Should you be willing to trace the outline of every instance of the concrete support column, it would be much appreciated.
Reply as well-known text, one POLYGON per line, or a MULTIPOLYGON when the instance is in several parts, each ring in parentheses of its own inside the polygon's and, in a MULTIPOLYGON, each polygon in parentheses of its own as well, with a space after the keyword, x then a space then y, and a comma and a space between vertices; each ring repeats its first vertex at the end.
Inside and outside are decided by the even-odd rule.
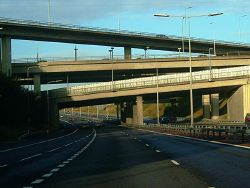
POLYGON ((227 104, 227 108, 228 120, 233 121, 244 121, 245 115, 250 112, 250 84, 248 84, 242 86, 236 90, 228 97, 227 104))
POLYGON ((49 109, 49 129, 51 130, 52 127, 54 127, 58 126, 59 120, 59 113, 58 104, 52 101, 50 101, 49 106, 50 104, 49 109))
POLYGON ((210 119, 210 95, 202 95, 202 99, 203 111, 203 118, 208 119, 210 119))
POLYGON ((142 96, 137 96, 136 99, 136 111, 137 121, 137 125, 143 125, 144 121, 143 110, 143 100, 142 96))
POLYGON ((218 93, 216 94, 211 94, 211 102, 212 106, 211 106, 212 108, 211 109, 212 119, 218 119, 219 117, 219 95, 218 93))
POLYGON ((133 125, 138 125, 137 119, 138 121, 137 116, 137 105, 133 105, 133 125))
POLYGON ((8 37, 3 37, 1 40, 0 51, 1 51, 0 55, 1 54, 0 58, 1 64, 0 62, 1 66, 1 72, 7 76, 12 76, 11 58, 11 39, 8 37))
POLYGON ((124 59, 131 59, 132 57, 131 52, 131 48, 129 47, 124 47, 124 59))
POLYGON ((40 79, 40 75, 36 74, 38 75, 34 75, 33 80, 34 78, 34 91, 35 95, 40 97, 41 95, 41 86, 40 79))

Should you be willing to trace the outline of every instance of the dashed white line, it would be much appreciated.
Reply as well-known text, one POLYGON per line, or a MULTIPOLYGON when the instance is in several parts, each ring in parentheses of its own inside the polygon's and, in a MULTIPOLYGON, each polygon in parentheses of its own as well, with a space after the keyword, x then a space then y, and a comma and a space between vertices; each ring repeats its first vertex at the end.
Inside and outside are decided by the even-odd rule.
POLYGON ((61 168, 65 166, 65 164, 61 164, 57 166, 57 167, 61 168))
POLYGON ((59 171, 59 168, 54 168, 56 169, 52 169, 51 172, 55 172, 59 171))
POLYGON ((1 164, 0 168, 3 168, 9 166, 6 164, 2 165, 1 164))
POLYGON ((173 160, 171 160, 172 163, 178 166, 179 165, 180 165, 177 161, 173 160))
POLYGON ((72 141, 71 143, 64 145, 66 147, 73 144, 72 141))
POLYGON ((30 186, 24 186, 26 187, 21 187, 24 188, 33 188, 30 186))
POLYGON ((53 175, 53 173, 47 173, 49 174, 44 174, 42 177, 46 178, 49 177, 53 175))
POLYGON ((160 152, 162 152, 158 150, 154 150, 159 153, 160 152))
POLYGON ((63 164, 68 164, 70 162, 68 161, 64 161, 63 164))
POLYGON ((58 148, 55 148, 51 150, 47 151, 50 152, 51 152, 61 149, 61 147, 56 147, 58 148))
POLYGON ((144 144, 148 147, 150 146, 148 144, 144 144))
POLYGON ((21 159, 20 162, 22 162, 26 160, 28 160, 39 156, 43 154, 40 154, 42 153, 38 154, 25 158, 21 159))
POLYGON ((38 184, 44 181, 44 179, 38 179, 34 181, 30 184, 38 184))

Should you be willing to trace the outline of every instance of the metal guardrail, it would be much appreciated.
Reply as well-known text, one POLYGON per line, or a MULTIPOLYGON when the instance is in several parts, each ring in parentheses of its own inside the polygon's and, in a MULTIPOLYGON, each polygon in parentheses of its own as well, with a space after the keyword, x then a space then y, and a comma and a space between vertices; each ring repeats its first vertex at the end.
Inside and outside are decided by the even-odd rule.
MULTIPOLYGON (((77 25, 69 24, 65 24, 50 22, 45 22, 29 20, 17 19, 6 18, 0 17, 0 23, 17 24, 27 26, 44 27, 48 27, 54 29, 61 29, 76 30, 87 31, 103 33, 118 34, 128 35, 133 36, 152 37, 162 39, 169 39, 181 41, 183 38, 178 36, 172 35, 158 34, 154 33, 142 32, 133 32, 125 30, 118 30, 105 28, 95 27, 88 27, 77 25)), ((239 47, 250 47, 250 44, 244 43, 235 42, 231 42, 219 40, 220 41, 216 41, 217 44, 228 45, 233 45, 239 47)), ((205 42, 213 44, 215 40, 213 40, 191 37, 191 40, 197 42, 205 42)), ((187 38, 184 39, 187 40, 187 38)))
MULTIPOLYGON (((158 83, 158 86, 177 85, 186 84, 190 82, 190 73, 176 73, 178 74, 173 74, 149 77, 138 78, 132 79, 115 81, 111 82, 105 82, 85 85, 83 86, 76 86, 65 88, 58 89, 50 91, 50 97, 55 98, 60 97, 64 97, 76 95, 85 95, 97 93, 111 92, 114 91, 130 90, 142 88, 156 87, 158 83)), ((233 79, 241 77, 250 77, 250 66, 243 66, 241 67, 228 68, 220 69, 213 69, 211 72, 211 78, 213 81, 222 80, 233 79)), ((193 83, 203 82, 207 82, 210 78, 210 73, 209 69, 204 71, 198 71, 192 73, 192 79, 193 83)))

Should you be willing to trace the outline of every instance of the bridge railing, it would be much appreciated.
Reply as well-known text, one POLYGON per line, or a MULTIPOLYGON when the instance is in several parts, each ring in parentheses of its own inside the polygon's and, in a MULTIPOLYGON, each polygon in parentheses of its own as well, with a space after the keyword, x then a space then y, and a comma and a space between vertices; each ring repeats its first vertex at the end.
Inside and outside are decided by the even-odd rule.
MULTIPOLYGON (((178 36, 172 35, 158 34, 154 33, 142 32, 133 32, 125 30, 111 29, 96 27, 89 27, 77 25, 69 24, 65 24, 50 22, 42 22, 30 20, 15 19, 7 18, 0 17, 0 24, 3 23, 17 24, 31 26, 45 27, 57 29, 67 29, 74 30, 91 31, 104 33, 104 32, 116 34, 120 34, 136 36, 154 37, 162 39, 171 39, 180 41, 184 39, 183 38, 178 36)), ((235 42, 231 42, 225 41, 219 40, 221 41, 216 41, 217 44, 232 45, 242 47, 249 47, 250 45, 250 44, 235 42)), ((213 44, 214 40, 205 39, 192 37, 191 39, 192 41, 201 42, 205 42, 213 44)), ((187 41, 187 37, 183 40, 187 41)))
MULTIPOLYGON (((97 93, 110 92, 115 91, 130 90, 142 88, 150 88, 159 86, 160 87, 164 86, 177 85, 186 84, 190 82, 190 73, 178 73, 176 74, 171 74, 158 76, 138 78, 132 79, 115 81, 111 82, 106 82, 90 84, 82 86, 75 86, 67 88, 63 88, 51 91, 51 98, 64 97, 78 95, 85 95, 97 93)), ((213 69, 210 75, 210 71, 208 70, 193 72, 192 75, 192 82, 195 83, 202 82, 206 82, 211 79, 215 81, 220 80, 226 80, 231 79, 242 78, 250 76, 250 66, 242 66, 244 67, 239 67, 220 69, 213 69)))

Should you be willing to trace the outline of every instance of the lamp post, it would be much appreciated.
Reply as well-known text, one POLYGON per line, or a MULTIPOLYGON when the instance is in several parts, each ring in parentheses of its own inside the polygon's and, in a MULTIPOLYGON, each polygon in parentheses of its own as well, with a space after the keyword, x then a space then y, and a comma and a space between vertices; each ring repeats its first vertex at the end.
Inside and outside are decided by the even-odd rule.
POLYGON ((76 48, 76 44, 74 49, 75 53, 75 61, 77 61, 77 50, 79 49, 76 48))
POLYGON ((193 126, 194 121, 193 108, 193 99, 192 82, 192 65, 191 48, 191 43, 190 26, 190 20, 191 18, 200 17, 205 17, 209 16, 210 17, 222 15, 224 13, 212 13, 210 14, 192 15, 188 15, 187 17, 186 13, 183 17, 183 15, 178 16, 180 15, 159 14, 155 14, 154 16, 163 17, 175 17, 188 19, 188 31, 189 41, 188 39, 189 47, 189 64, 190 82, 190 117, 190 124, 192 128, 193 126))
POLYGON ((239 16, 239 43, 241 43, 242 36, 241 35, 241 18, 243 18, 247 16, 246 14, 244 15, 239 16))
POLYGON ((159 92, 158 77, 158 60, 156 63, 156 74, 157 80, 156 87, 157 85, 156 91, 157 89, 156 93, 157 91, 157 125, 160 125, 160 120, 159 105, 159 92))
POLYGON ((47 95, 47 125, 48 123, 47 127, 48 125, 47 134, 49 134, 50 126, 50 110, 49 95, 48 84, 56 83, 64 81, 62 80, 53 80, 55 81, 51 81, 47 82, 47 93, 46 91, 47 95))
POLYGON ((178 48, 178 52, 179 50, 178 55, 180 59, 180 54, 181 48, 178 48))
POLYGON ((50 26, 51 18, 51 7, 50 0, 48 0, 48 23, 50 26))
MULTIPOLYGON (((214 55, 216 55, 216 47, 215 34, 213 29, 212 32, 213 30, 212 36, 213 34, 212 38, 213 36, 213 45, 214 55)), ((215 23, 213 22, 208 23, 211 25, 212 25, 215 23)))
POLYGON ((209 82, 213 81, 212 80, 212 72, 211 59, 211 50, 213 50, 213 48, 209 48, 209 71, 210 69, 209 82))

